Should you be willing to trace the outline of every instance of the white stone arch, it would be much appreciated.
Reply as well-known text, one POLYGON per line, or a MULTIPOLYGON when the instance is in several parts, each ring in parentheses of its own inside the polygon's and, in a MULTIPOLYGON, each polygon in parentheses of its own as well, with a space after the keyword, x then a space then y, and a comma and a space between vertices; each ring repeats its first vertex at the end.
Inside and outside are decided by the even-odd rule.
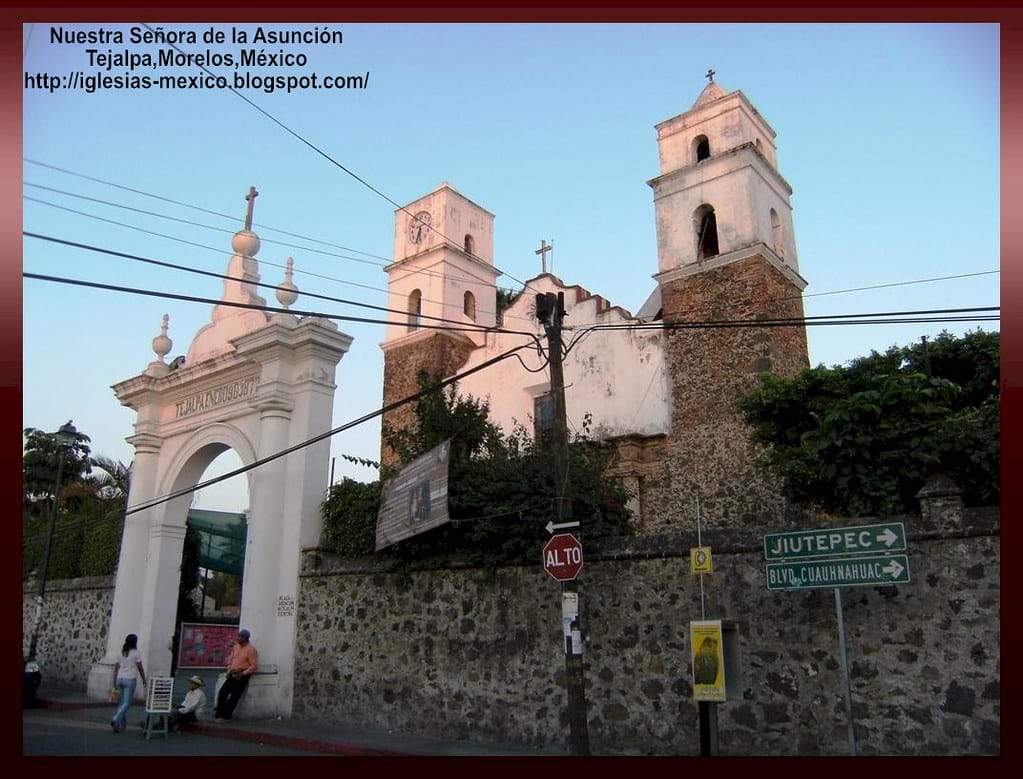
MULTIPOLYGON (((167 494, 194 484, 213 460, 228 449, 235 450, 244 466, 249 466, 257 459, 255 446, 239 426, 227 423, 215 423, 209 426, 197 429, 179 445, 173 459, 164 470, 162 479, 158 487, 158 494, 167 494), (190 460, 200 454, 204 455, 194 462, 190 460), (197 472, 194 479, 191 474, 198 464, 197 472), (202 452, 208 447, 212 447, 209 452, 202 452)), ((251 490, 252 472, 246 472, 247 486, 251 490)))
MULTIPOLYGON (((247 467, 331 428, 336 366, 352 341, 326 320, 279 315, 261 327, 227 339, 226 348, 197 363, 172 371, 162 360, 152 363, 143 374, 113 386, 119 401, 137 411, 136 434, 127 439, 137 448, 128 506, 143 506, 196 484, 214 458, 230 447, 247 467)), ((288 716, 292 712, 295 610, 278 610, 279 602, 295 602, 302 547, 317 543, 320 525, 319 503, 328 484, 329 438, 247 470, 249 509, 242 591, 241 623, 252 632, 252 641, 259 653, 259 672, 253 677, 237 711, 238 716, 288 716)), ((125 522, 106 652, 90 671, 89 694, 104 698, 111 686, 113 667, 125 634, 137 633, 147 674, 157 676, 169 674, 187 516, 191 492, 128 514, 125 522)), ((202 335, 211 343, 209 327, 202 335)))

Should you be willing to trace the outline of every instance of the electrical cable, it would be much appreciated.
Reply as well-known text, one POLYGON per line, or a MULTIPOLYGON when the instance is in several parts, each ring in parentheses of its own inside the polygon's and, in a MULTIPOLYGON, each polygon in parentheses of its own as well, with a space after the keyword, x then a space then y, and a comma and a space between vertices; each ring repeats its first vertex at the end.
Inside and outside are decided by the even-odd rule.
MULTIPOLYGON (((206 224, 103 199, 93 197, 30 182, 23 182, 23 186, 35 188, 108 206, 122 209, 179 223, 233 235, 239 231, 206 224)), ((297 244, 266 238, 260 238, 261 243, 274 244, 311 253, 383 268, 389 267, 394 262, 382 262, 349 256, 297 244)), ((457 280, 499 289, 498 285, 478 279, 451 275, 425 269, 410 269, 406 275, 422 274, 426 276, 457 280)))
POLYGON ((522 344, 482 363, 404 398, 393 402, 353 420, 280 451, 259 459, 250 464, 186 488, 180 489, 127 508, 125 512, 126 516, 161 504, 228 479, 280 458, 394 410, 478 372, 512 356, 516 352, 531 345, 522 344))
MULTIPOLYGON (((200 275, 248 284, 253 286, 276 290, 281 288, 277 285, 252 281, 247 279, 195 268, 188 266, 116 251, 104 248, 31 232, 23 231, 24 236, 62 245, 103 254, 119 258, 183 271, 200 275)), ((408 315, 407 311, 304 291, 298 293, 313 298, 402 315, 408 315)), ((439 321, 463 327, 467 323, 429 315, 418 314, 417 318, 439 321)), ((492 332, 499 332, 519 334, 526 334, 525 331, 512 331, 494 328, 492 332)))
MULTIPOLYGON (((228 85, 227 89, 319 155, 389 203, 455 246, 459 244, 428 223, 419 219, 406 208, 390 197, 297 132, 289 127, 232 86, 228 85)), ((528 288, 528 284, 492 264, 495 271, 510 278, 528 288)), ((483 258, 471 252, 465 251, 467 255, 480 262, 488 264, 483 258)), ((168 43, 172 48, 186 57, 190 56, 174 43, 168 43)), ((209 76, 217 78, 208 68, 201 64, 196 65, 209 76)), ((144 22, 141 24, 151 31, 155 32, 151 26, 144 22)))
MULTIPOLYGON (((235 302, 182 294, 135 288, 27 272, 23 272, 23 278, 45 281, 89 288, 101 289, 164 299, 195 302, 276 313, 281 313, 335 320, 375 324, 395 325, 407 327, 408 322, 397 322, 290 308, 235 302)), ((430 329, 463 332, 494 332, 491 328, 452 327, 445 325, 434 325, 419 323, 416 329, 430 329)), ((522 331, 504 331, 508 333, 525 335, 535 339, 536 335, 522 331)))
MULTIPOLYGON (((126 228, 145 234, 208 250, 221 255, 231 256, 236 253, 175 236, 146 229, 139 226, 105 217, 23 194, 23 200, 43 205, 98 221, 126 228)), ((381 292, 390 295, 391 291, 387 289, 339 278, 302 269, 295 267, 294 272, 300 274, 349 286, 381 292)), ((422 301, 436 304, 444 308, 451 308, 462 311, 464 306, 453 303, 447 303, 423 297, 422 301)), ((286 270, 286 266, 260 257, 257 261, 261 264, 286 270)), ((505 314, 504 317, 532 322, 527 317, 505 314)), ((478 314, 492 314, 496 317, 499 312, 482 310, 478 314)), ((369 305, 367 304, 353 303, 353 305, 369 305)), ((406 315, 406 310, 399 312, 406 315)))
MULTIPOLYGON (((211 215, 221 217, 236 223, 237 216, 224 213, 135 188, 104 179, 92 176, 33 159, 23 157, 23 161, 35 165, 144 196, 211 215)), ((253 227, 276 232, 293 237, 311 241, 354 253, 361 254, 387 262, 391 262, 390 258, 306 235, 270 226, 264 223, 253 222, 253 227)))

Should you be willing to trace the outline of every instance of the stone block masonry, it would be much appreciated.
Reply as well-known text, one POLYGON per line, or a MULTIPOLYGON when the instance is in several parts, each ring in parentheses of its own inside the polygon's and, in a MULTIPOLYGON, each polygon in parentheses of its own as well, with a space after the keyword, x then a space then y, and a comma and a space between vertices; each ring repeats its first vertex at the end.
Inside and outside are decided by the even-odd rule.
MULTIPOLYGON (((53 581, 47 582, 42 625, 37 648, 37 653, 45 681, 58 681, 85 686, 91 664, 104 653, 113 598, 114 576, 105 576, 53 581)), ((23 654, 27 656, 36 610, 36 582, 32 579, 23 586, 23 622, 22 626, 23 654)))
MULTIPOLYGON (((685 527, 695 523, 695 496, 700 495, 704 521, 753 524, 766 516, 783 516, 786 510, 780 481, 755 466, 757 450, 738 405, 739 398, 758 387, 758 376, 764 372, 791 378, 808 366, 805 326, 792 327, 730 327, 668 330, 665 346, 672 390, 671 428, 665 460, 667 478, 647 502, 661 505, 669 516, 686 519, 685 527)), ((802 318, 804 314, 800 290, 762 256, 756 255, 736 262, 665 282, 661 287, 665 322, 686 322, 802 318)))
MULTIPOLYGON (((299 595, 295 717, 385 727, 399 731, 452 738, 513 741, 528 745, 566 743, 568 733, 560 636, 560 591, 537 564, 486 569, 458 567, 402 573, 388 572, 383 561, 341 561, 314 550, 306 551, 299 595)), ((997 517, 966 511, 969 531, 952 536, 931 532, 920 518, 906 517, 913 581, 899 588, 848 588, 845 605, 854 710, 861 749, 864 754, 994 754, 1000 750, 999 555, 997 517)), ((591 739, 596 754, 698 754, 697 705, 692 701, 688 625, 700 616, 699 584, 688 572, 688 537, 669 541, 635 540, 632 547, 588 557, 582 577, 582 614, 587 630, 586 677, 591 739)), ((719 706, 721 754, 844 754, 847 749, 845 715, 832 591, 768 593, 759 532, 714 530, 715 573, 706 581, 707 617, 739 620, 744 673, 742 698, 719 706)))
MULTIPOLYGON (((465 337, 440 331, 421 331, 415 338, 406 343, 390 347, 385 351, 383 393, 383 404, 387 405, 419 391, 418 374, 424 370, 431 374, 446 378, 458 372, 467 360, 475 345, 465 337)), ((405 429, 415 421, 414 404, 407 404, 383 415, 382 425, 394 429, 405 429)), ((397 455, 382 440, 381 445, 381 461, 385 466, 397 463, 397 455)))

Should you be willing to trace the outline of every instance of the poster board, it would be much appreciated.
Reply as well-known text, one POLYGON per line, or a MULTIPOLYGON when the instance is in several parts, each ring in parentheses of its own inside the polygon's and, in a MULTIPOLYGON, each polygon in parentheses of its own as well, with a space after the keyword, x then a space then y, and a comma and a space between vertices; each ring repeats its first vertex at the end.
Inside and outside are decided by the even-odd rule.
POLYGON ((384 485, 381 504, 377 519, 375 547, 376 551, 395 543, 446 523, 450 520, 448 512, 448 468, 450 444, 449 440, 432 449, 403 468, 398 475, 384 485))
POLYGON ((726 698, 724 643, 722 631, 722 624, 720 620, 708 620, 690 622, 691 650, 693 681, 693 696, 696 701, 724 702, 726 698))
POLYGON ((238 624, 220 624, 188 623, 182 622, 177 663, 178 668, 199 668, 219 669, 227 667, 229 656, 237 638, 239 628, 238 624))

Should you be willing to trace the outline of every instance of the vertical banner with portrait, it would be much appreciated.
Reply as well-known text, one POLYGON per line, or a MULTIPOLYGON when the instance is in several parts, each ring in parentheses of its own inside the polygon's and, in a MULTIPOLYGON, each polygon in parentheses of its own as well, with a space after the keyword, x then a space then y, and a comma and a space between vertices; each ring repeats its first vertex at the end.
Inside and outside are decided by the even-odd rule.
POLYGON ((377 519, 375 550, 380 549, 448 522, 448 467, 450 448, 450 439, 435 447, 403 468, 398 475, 384 485, 381 504, 377 519))
POLYGON ((726 700, 724 645, 721 620, 690 622, 691 650, 693 681, 693 696, 696 701, 722 702, 726 700))

